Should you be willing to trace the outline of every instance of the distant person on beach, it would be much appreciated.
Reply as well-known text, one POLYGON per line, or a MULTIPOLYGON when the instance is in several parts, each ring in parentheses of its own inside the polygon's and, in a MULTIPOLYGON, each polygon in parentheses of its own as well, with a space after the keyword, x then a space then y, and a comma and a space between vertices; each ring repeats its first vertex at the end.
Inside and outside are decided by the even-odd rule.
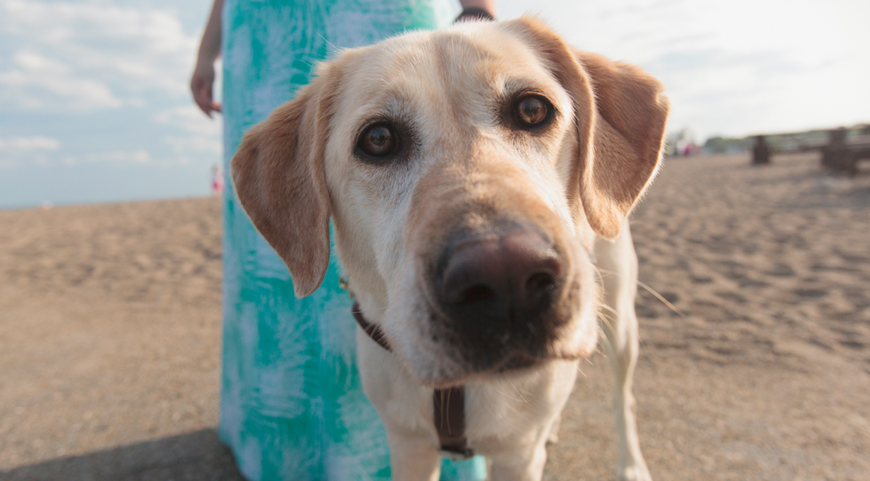
MULTIPOLYGON (((321 287, 309 297, 296 299, 288 269, 257 232, 238 203, 231 183, 224 190, 223 363, 219 435, 233 450, 241 472, 249 479, 341 480, 390 479, 389 450, 377 413, 365 397, 355 365, 355 326, 350 309, 352 303, 339 284, 339 269, 334 256, 321 287)), ((452 22, 452 0, 215 0, 203 37, 190 85, 196 103, 209 118, 217 111, 224 114, 224 168, 226 172, 244 133, 282 104, 292 99, 296 90, 310 81, 316 64, 338 49, 367 45, 408 30, 439 28, 452 22), (223 55, 223 104, 214 100, 215 59, 223 55)), ((441 480, 476 481, 486 478, 482 458, 475 458, 466 463, 444 463, 441 480)), ((460 0, 463 11, 457 20, 493 18, 495 0, 460 0)))
POLYGON ((217 164, 213 164, 211 171, 211 192, 213 196, 218 196, 222 194, 224 189, 225 180, 224 179, 223 168, 217 164))

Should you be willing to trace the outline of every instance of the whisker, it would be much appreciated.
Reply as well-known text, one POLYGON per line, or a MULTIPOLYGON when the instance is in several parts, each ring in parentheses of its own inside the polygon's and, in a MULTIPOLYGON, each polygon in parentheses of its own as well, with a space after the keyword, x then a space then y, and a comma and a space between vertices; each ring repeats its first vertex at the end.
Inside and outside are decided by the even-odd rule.
POLYGON ((637 284, 653 295, 664 304, 682 317, 686 317, 686 315, 666 299, 653 289, 642 282, 638 280, 637 284))
POLYGON ((525 404, 531 405, 523 396, 522 394, 517 388, 510 380, 509 382, 514 389, 523 401, 527 403, 525 404))
MULTIPOLYGON (((515 398, 507 393, 506 393, 499 389, 494 385, 491 387, 501 396, 508 399, 516 400, 516 398, 515 398)), ((518 408, 514 407, 514 405, 510 403, 506 403, 505 405, 509 408, 515 413, 519 413, 519 412, 518 408)), ((523 400, 525 399, 519 398, 523 400)))
POLYGON ((617 320, 618 316, 612 316, 600 311, 596 314, 600 321, 607 323, 611 326, 615 325, 615 321, 617 320))
POLYGON ((598 315, 599 322, 612 332, 617 323, 616 319, 599 312, 598 315))
POLYGON ((596 346, 596 348, 593 354, 598 354, 606 356, 607 355, 605 351, 602 351, 602 349, 599 344, 599 346, 596 346))
POLYGON ((338 53, 342 49, 328 40, 323 34, 319 34, 320 39, 324 41, 327 45, 327 47, 333 51, 334 53, 338 53))

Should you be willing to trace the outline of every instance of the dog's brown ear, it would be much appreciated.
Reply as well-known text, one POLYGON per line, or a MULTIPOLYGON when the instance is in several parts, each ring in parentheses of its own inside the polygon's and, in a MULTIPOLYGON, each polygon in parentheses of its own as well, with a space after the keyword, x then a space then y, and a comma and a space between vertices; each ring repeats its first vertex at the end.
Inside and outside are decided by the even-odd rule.
POLYGON ((577 52, 576 57, 590 78, 595 104, 595 120, 592 132, 592 149, 586 152, 586 162, 581 153, 580 194, 587 217, 593 228, 601 235, 608 238, 616 237, 625 218, 653 179, 660 160, 669 106, 668 100, 663 94, 664 87, 660 82, 636 66, 609 60, 597 55, 577 52))
POLYGON ((301 89, 296 99, 278 108, 264 121, 252 128, 245 136, 231 163, 233 183, 241 204, 257 229, 285 262, 291 273, 296 295, 302 297, 309 295, 320 286, 328 266, 330 254, 329 220, 330 216, 329 199, 324 176, 323 155, 331 105, 324 83, 320 77, 311 84, 301 89))
POLYGON ((587 220, 596 233, 608 239, 618 235, 623 222, 654 176, 659 162, 669 106, 661 83, 638 67, 608 60, 598 55, 577 52, 566 45, 562 39, 537 19, 524 17, 516 21, 524 31, 533 46, 539 49, 542 60, 573 98, 578 139, 575 175, 578 180, 579 196, 587 220))

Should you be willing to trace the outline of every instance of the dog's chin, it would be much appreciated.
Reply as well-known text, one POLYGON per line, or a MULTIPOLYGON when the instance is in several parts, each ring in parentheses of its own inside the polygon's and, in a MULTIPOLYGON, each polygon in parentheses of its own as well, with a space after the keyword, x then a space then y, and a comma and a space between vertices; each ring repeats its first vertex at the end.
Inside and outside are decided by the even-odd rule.
POLYGON ((501 379, 519 375, 524 375, 545 367, 550 363, 555 362, 576 360, 588 357, 588 353, 584 352, 573 354, 566 353, 544 357, 535 357, 520 351, 515 351, 506 356, 501 360, 490 367, 484 369, 458 368, 454 365, 453 369, 439 368, 427 369, 424 375, 415 372, 415 376, 421 384, 428 387, 441 389, 458 386, 473 381, 481 381, 501 379))
POLYGON ((544 367, 550 363, 555 362, 574 361, 586 358, 591 354, 589 351, 583 350, 577 352, 553 354, 542 357, 534 357, 519 351, 512 353, 494 368, 489 370, 476 373, 475 376, 480 378, 509 376, 515 374, 523 374, 544 367))
POLYGON ((419 338, 402 346, 396 350, 409 374, 424 386, 432 388, 446 388, 453 387, 473 381, 483 381, 527 374, 545 368, 553 362, 573 361, 589 357, 595 349, 598 339, 597 324, 593 318, 580 321, 580 328, 569 329, 558 334, 557 339, 541 345, 515 345, 484 357, 476 357, 458 348, 456 343, 444 342, 422 342, 419 338))

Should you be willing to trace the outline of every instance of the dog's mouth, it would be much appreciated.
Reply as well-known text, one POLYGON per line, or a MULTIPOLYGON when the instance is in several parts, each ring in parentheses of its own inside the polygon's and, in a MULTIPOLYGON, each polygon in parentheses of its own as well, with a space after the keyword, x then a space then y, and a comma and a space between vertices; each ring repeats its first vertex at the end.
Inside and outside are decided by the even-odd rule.
MULTIPOLYGON (((418 380, 425 385, 442 388, 462 384, 472 379, 482 380, 522 374, 544 368, 554 362, 574 361, 588 357, 597 343, 597 324, 593 323, 591 328, 584 328, 577 332, 576 321, 564 321, 562 329, 536 329, 526 332, 484 330, 477 335, 469 335, 431 311, 426 317, 428 343, 424 343, 426 356, 413 355, 406 359, 418 380), (578 343, 576 339, 584 340, 578 343)), ((580 322, 583 326, 588 322, 580 322)))
POLYGON ((571 361, 584 358, 586 354, 570 355, 554 355, 542 357, 532 356, 525 352, 518 350, 510 353, 498 362, 484 369, 469 369, 460 375, 446 376, 437 380, 433 385, 440 388, 460 385, 472 379, 482 380, 506 376, 521 375, 543 367, 552 362, 565 361, 571 361))
POLYGON ((528 354, 518 351, 516 351, 509 354, 498 366, 493 369, 493 373, 500 374, 515 371, 519 371, 535 367, 543 362, 543 360, 528 355, 528 354))
POLYGON ((502 361, 498 362, 495 366, 482 374, 491 373, 500 374, 515 371, 520 371, 541 366, 549 362, 558 361, 574 361, 588 357, 590 353, 586 352, 573 352, 549 353, 543 356, 534 356, 522 350, 516 350, 507 354, 502 361))

